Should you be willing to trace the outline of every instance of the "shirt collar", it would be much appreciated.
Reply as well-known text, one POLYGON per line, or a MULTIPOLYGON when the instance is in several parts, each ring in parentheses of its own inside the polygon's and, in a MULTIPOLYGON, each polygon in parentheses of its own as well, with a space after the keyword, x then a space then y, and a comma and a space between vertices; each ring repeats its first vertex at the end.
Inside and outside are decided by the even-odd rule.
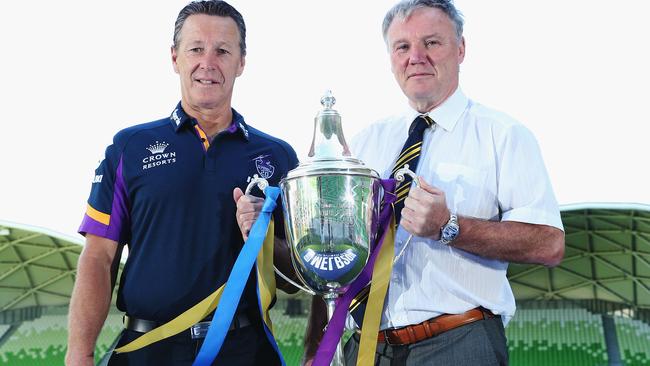
MULTIPOLYGON (((446 131, 452 131, 465 110, 469 101, 462 91, 460 87, 458 87, 455 92, 440 105, 424 115, 429 115, 436 123, 446 131)), ((418 115, 423 115, 423 114, 409 106, 408 110, 406 113, 406 120, 408 124, 408 129, 418 115)))
MULTIPOLYGON (((193 126, 197 123, 196 119, 187 114, 183 109, 180 101, 171 114, 169 118, 174 128, 175 132, 177 132, 186 125, 193 126)), ((232 121, 229 127, 223 132, 228 133, 234 133, 239 132, 247 140, 249 140, 249 129, 242 115, 237 112, 234 108, 231 108, 232 114, 232 121)))

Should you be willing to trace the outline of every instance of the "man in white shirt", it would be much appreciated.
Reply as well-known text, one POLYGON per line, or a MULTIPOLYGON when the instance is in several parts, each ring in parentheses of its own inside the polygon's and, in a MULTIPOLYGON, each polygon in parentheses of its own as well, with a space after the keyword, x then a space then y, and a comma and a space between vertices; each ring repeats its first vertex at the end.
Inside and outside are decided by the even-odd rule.
MULTIPOLYGON (((465 41, 462 34, 463 18, 449 0, 406 0, 395 5, 385 16, 382 32, 390 57, 393 75, 410 102, 406 111, 371 125, 352 140, 351 149, 355 155, 385 178, 390 177, 405 141, 420 115, 433 123, 424 132, 419 160, 415 168, 421 187, 412 186, 404 203, 395 240, 395 254, 399 253, 411 234, 411 243, 394 265, 382 315, 375 362, 381 365, 506 365, 508 360, 504 326, 515 313, 515 300, 506 276, 508 262, 533 263, 554 266, 560 262, 564 253, 564 233, 557 203, 535 138, 523 125, 506 115, 483 106, 467 98, 459 88, 459 67, 465 56, 465 41)), ((324 320, 321 301, 314 301, 306 343, 306 359, 312 358, 324 320)), ((345 356, 347 365, 356 365, 359 337, 355 334, 345 346, 345 356)))

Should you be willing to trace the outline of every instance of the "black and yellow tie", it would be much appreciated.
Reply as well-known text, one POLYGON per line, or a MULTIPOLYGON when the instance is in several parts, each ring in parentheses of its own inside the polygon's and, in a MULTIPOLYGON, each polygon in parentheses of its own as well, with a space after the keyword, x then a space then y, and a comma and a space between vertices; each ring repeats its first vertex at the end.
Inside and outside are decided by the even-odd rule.
MULTIPOLYGON (((433 119, 427 115, 419 115, 412 123, 410 128, 408 137, 393 167, 390 178, 394 178, 395 173, 407 164, 409 165, 409 169, 415 173, 421 152, 424 133, 426 129, 434 125, 433 119)), ((395 193, 397 197, 394 203, 395 215, 395 222, 397 226, 401 217, 401 212, 404 206, 404 201, 408 195, 413 178, 406 174, 403 181, 398 183, 395 193)), ((369 293, 370 286, 365 286, 359 293, 352 302, 349 309, 358 326, 361 327, 366 303, 369 293)))
MULTIPOLYGON (((421 153, 424 131, 433 125, 434 121, 427 115, 420 115, 415 119, 411 125, 409 134, 400 154, 393 167, 390 178, 394 178, 396 172, 407 164, 409 165, 409 169, 415 173, 421 153)), ((395 222, 398 226, 401 216, 401 212, 404 206, 404 202, 409 193, 412 181, 412 177, 406 174, 403 181, 398 183, 395 193, 397 197, 394 204, 395 212, 395 222)))

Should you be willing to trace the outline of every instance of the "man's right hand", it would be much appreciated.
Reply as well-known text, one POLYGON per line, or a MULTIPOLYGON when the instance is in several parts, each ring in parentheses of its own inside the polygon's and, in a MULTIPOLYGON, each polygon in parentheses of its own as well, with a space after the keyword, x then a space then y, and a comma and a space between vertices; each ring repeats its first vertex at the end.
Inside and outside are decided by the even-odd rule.
POLYGON ((236 219, 244 240, 247 240, 250 231, 261 211, 264 203, 264 199, 250 195, 245 195, 243 191, 237 186, 233 191, 233 198, 236 204, 237 209, 236 212, 236 219))

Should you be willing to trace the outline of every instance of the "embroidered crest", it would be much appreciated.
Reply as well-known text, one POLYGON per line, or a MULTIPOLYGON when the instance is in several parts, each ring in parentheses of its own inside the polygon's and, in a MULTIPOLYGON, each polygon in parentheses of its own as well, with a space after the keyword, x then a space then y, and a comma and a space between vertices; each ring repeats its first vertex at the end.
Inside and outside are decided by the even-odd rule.
POLYGON ((258 173, 261 178, 268 179, 274 174, 275 168, 271 163, 269 159, 268 160, 269 155, 261 155, 253 159, 258 173))

